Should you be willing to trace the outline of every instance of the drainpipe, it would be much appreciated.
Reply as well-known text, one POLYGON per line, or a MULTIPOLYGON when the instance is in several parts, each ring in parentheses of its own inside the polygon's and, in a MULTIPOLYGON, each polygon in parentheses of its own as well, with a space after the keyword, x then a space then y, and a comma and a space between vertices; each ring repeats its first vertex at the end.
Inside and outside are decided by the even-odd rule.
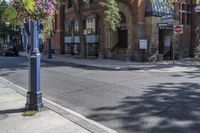
POLYGON ((190 56, 193 57, 194 57, 194 52, 193 39, 193 21, 192 23, 193 19, 193 0, 190 0, 190 7, 191 5, 190 9, 191 17, 190 17, 191 31, 191 36, 190 40, 191 38, 190 42, 191 40, 190 46, 191 44, 190 51, 190 56))

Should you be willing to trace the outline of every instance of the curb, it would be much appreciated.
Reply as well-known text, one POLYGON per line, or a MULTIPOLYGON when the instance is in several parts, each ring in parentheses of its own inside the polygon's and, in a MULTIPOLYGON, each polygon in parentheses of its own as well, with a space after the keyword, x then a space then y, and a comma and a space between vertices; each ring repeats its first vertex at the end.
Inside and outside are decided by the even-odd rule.
MULTIPOLYGON (((46 63, 54 65, 55 64, 60 64, 65 66, 69 66, 73 67, 86 69, 91 70, 97 70, 118 71, 127 71, 134 70, 132 71, 143 70, 147 70, 149 69, 148 65, 147 67, 140 67, 134 66, 136 67, 122 66, 111 66, 107 65, 109 66, 93 65, 84 64, 77 62, 66 61, 50 59, 45 58, 47 57, 41 56, 41 61, 45 62, 46 63)), ((183 67, 193 67, 200 68, 200 65, 196 65, 192 64, 192 65, 185 64, 181 64, 177 62, 178 63, 174 66, 183 67)), ((167 66, 169 67, 174 65, 168 63, 164 64, 160 63, 162 64, 157 63, 159 64, 150 64, 151 67, 151 65, 155 65, 157 66, 156 69, 163 69, 163 66, 167 66)), ((28 55, 26 54, 21 54, 21 56, 24 56, 28 58, 28 55)), ((162 71, 157 71, 160 72, 164 72, 162 71)), ((154 69, 156 68, 151 68, 154 69)))
MULTIPOLYGON (((45 107, 51 110, 67 119, 79 126, 87 130, 92 133, 117 133, 117 132, 109 128, 94 121, 89 119, 84 116, 73 111, 60 105, 49 100, 45 98, 43 98, 43 102, 45 107)), ((26 97, 26 94, 27 90, 19 86, 14 84, 6 79, 2 77, 0 77, 1 82, 8 85, 8 87, 9 87, 25 97, 26 97)))
MULTIPOLYGON (((71 66, 79 68, 82 67, 80 68, 85 68, 99 70, 105 70, 116 71, 120 71, 135 70, 142 70, 142 68, 134 67, 122 67, 124 66, 120 67, 119 66, 113 67, 107 67, 101 66, 89 65, 78 63, 64 61, 60 61, 51 59, 47 59, 46 57, 41 56, 41 61, 42 61, 46 63, 53 64, 57 63, 55 64, 59 64, 59 63, 67 66, 71 66)), ((21 54, 21 56, 25 56, 25 57, 29 58, 27 54, 21 54)))
POLYGON ((125 67, 105 67, 90 65, 86 65, 79 63, 66 62, 62 61, 51 61, 47 59, 42 58, 41 60, 44 62, 51 64, 52 63, 61 63, 67 66, 79 67, 84 68, 92 69, 101 70, 111 70, 115 71, 119 70, 117 71, 133 70, 142 70, 141 68, 133 67, 135 68, 125 67))

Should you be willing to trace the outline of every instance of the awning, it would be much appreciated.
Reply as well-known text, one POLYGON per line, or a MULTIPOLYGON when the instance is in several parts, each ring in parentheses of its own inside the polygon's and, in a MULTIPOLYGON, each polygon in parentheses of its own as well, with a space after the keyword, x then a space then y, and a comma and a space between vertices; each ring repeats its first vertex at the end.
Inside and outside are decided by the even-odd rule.
POLYGON ((160 16, 158 17, 166 15, 171 15, 175 16, 175 12, 173 8, 169 6, 168 6, 167 2, 169 2, 169 0, 148 0, 147 3, 146 12, 146 16, 160 16))

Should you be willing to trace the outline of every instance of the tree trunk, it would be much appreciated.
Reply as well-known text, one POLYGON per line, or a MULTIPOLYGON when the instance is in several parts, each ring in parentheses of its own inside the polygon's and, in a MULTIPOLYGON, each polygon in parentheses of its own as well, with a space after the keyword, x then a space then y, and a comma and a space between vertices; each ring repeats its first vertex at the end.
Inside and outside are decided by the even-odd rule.
POLYGON ((87 58, 86 53, 86 48, 85 41, 83 32, 84 28, 84 23, 83 14, 83 10, 84 6, 83 5, 84 1, 82 0, 81 0, 77 3, 76 4, 75 0, 72 0, 72 2, 74 9, 76 15, 78 20, 79 29, 80 45, 80 57, 83 58, 87 58))
POLYGON ((80 57, 84 59, 87 58, 86 55, 86 50, 85 47, 86 49, 85 45, 85 41, 83 31, 84 31, 83 20, 81 16, 78 17, 79 29, 80 43, 80 57))
POLYGON ((3 39, 3 43, 6 44, 6 35, 4 33, 3 39))

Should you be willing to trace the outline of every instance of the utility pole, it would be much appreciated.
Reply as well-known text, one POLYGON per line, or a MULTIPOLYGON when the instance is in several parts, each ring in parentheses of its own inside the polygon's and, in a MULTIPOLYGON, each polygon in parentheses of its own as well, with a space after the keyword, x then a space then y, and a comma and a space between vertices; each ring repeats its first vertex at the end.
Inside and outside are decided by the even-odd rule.
POLYGON ((40 90, 40 60, 41 58, 39 48, 39 37, 38 30, 39 32, 38 25, 38 20, 34 20, 34 21, 29 20, 29 24, 31 33, 30 42, 31 42, 30 57, 29 75, 29 85, 27 95, 27 99, 26 108, 29 110, 36 110, 40 111, 43 107, 42 98, 42 94, 40 90))

